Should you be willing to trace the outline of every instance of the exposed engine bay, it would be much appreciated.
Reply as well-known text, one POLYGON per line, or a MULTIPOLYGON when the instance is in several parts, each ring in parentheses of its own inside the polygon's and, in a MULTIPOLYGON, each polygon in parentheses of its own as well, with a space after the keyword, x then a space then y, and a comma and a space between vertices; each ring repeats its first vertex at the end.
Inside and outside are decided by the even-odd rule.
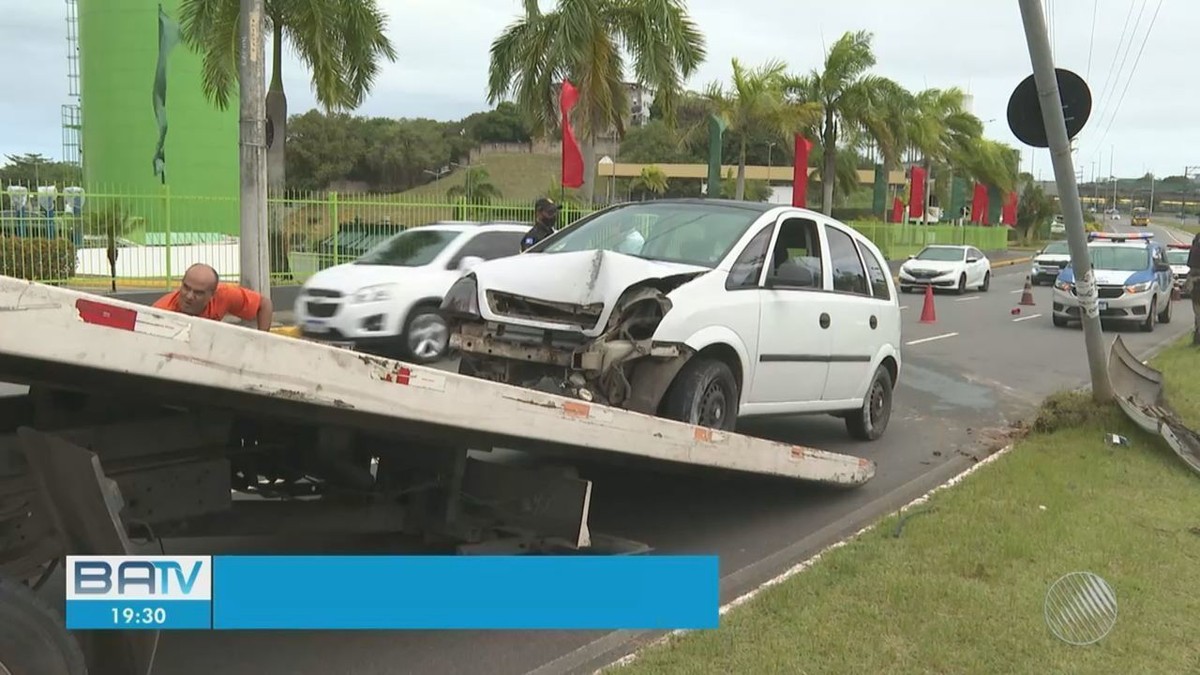
POLYGON ((697 275, 690 274, 643 281, 626 289, 617 301, 601 333, 590 339, 579 331, 593 329, 603 314, 603 303, 578 305, 541 300, 488 290, 486 294, 489 306, 496 315, 563 325, 564 330, 549 330, 464 318, 457 321, 449 344, 461 354, 459 373, 527 388, 652 414, 673 376, 693 354, 685 345, 653 341, 653 334, 672 305, 666 294, 697 275))

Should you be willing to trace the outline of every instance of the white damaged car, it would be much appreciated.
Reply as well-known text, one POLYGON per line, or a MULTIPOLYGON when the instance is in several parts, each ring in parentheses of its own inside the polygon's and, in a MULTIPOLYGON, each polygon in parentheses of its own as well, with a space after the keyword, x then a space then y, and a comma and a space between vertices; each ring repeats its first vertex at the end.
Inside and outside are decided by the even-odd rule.
POLYGON ((454 284, 445 297, 441 310, 452 326, 451 345, 461 352, 460 373, 730 431, 740 417, 824 413, 843 417, 852 436, 866 441, 879 438, 887 427, 900 366, 901 320, 894 283, 878 248, 854 229, 808 210, 769 204, 723 200, 671 199, 617 205, 593 214, 552 235, 519 256, 482 263, 454 284))

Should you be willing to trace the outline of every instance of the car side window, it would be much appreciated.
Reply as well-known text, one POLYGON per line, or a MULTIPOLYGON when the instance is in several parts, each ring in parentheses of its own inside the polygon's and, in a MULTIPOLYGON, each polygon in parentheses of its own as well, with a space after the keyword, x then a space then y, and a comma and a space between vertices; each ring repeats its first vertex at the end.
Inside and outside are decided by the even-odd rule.
POLYGON ((833 277, 833 288, 837 291, 870 296, 866 273, 856 247, 850 235, 832 227, 826 227, 833 277))
POLYGON ((488 260, 515 255, 520 249, 520 241, 524 232, 491 231, 478 233, 465 243, 449 262, 447 266, 448 269, 456 269, 463 258, 473 256, 488 260))
POLYGON ((968 257, 976 258, 978 260, 982 260, 983 256, 982 252, 975 248, 970 248, 968 251, 968 257))
POLYGON ((762 228, 748 243, 734 263, 724 285, 727 290, 733 290, 751 288, 757 288, 770 243, 775 227, 771 225, 762 228))
POLYGON ((881 264, 878 258, 860 242, 856 242, 862 258, 866 263, 867 270, 873 294, 876 298, 890 301, 891 299, 887 276, 884 270, 885 266, 881 264))
POLYGON ((823 289, 823 262, 817 225, 814 221, 802 218, 788 218, 781 224, 770 261, 770 274, 773 286, 789 288, 802 288, 823 289))

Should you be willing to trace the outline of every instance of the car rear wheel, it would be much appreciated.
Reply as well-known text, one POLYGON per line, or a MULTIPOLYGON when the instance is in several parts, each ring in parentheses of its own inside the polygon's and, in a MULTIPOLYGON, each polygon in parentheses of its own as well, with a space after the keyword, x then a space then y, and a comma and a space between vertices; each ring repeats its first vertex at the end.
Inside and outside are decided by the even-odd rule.
POLYGON ((883 436, 889 422, 892 409, 893 384, 890 372, 881 364, 877 369, 864 397, 862 408, 845 415, 845 423, 849 435, 857 440, 874 441, 883 436))
POLYGON ((436 308, 426 306, 416 308, 408 320, 404 335, 405 354, 414 362, 420 364, 429 364, 440 360, 445 357, 449 343, 449 326, 436 308))
POLYGON ((686 363, 664 396, 663 413, 667 418, 704 427, 733 432, 738 414, 740 399, 740 387, 730 367, 720 360, 713 358, 697 357, 686 363))
POLYGON ((1168 299, 1162 312, 1157 317, 1158 322, 1162 324, 1170 324, 1173 310, 1173 303, 1168 299))

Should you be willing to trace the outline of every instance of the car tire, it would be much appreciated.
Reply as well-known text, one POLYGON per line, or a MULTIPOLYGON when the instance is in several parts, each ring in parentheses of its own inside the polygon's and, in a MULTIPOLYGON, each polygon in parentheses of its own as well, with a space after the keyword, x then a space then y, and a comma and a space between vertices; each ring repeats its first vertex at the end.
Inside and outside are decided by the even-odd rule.
POLYGON ((0 640, 0 671, 17 675, 85 675, 87 671, 85 656, 77 639, 67 630, 61 617, 24 584, 12 580, 0 578, 0 640))
POLYGON ((1140 329, 1144 332, 1153 332, 1155 328, 1155 321, 1157 317, 1157 298, 1152 298, 1151 304, 1148 310, 1146 320, 1140 324, 1140 329))
POLYGON ((893 384, 890 372, 881 364, 877 369, 865 394, 862 408, 845 416, 845 423, 848 434, 854 439, 862 441, 875 441, 882 437, 886 430, 892 412, 893 384))
POLYGON ((740 401, 740 386, 730 367, 722 361, 712 358, 696 357, 686 363, 670 386, 664 398, 662 409, 664 417, 690 424, 732 432, 736 425, 740 401))
POLYGON ((1055 327, 1066 327, 1068 324, 1068 320, 1064 318, 1057 315, 1052 315, 1052 322, 1055 327))
POLYGON ((449 327, 445 319, 437 308, 430 306, 420 306, 413 309, 408 318, 402 336, 402 350, 406 358, 414 363, 425 365, 437 362, 445 358, 449 350, 449 327))
POLYGON ((956 292, 961 295, 966 293, 967 287, 967 278, 964 272, 960 277, 958 286, 956 292))
POLYGON ((990 278, 991 274, 988 270, 985 274, 984 279, 981 285, 980 290, 982 292, 987 292, 990 287, 990 278))
POLYGON ((1165 325, 1171 323, 1173 308, 1173 304, 1168 295, 1168 300, 1165 304, 1165 307, 1162 312, 1157 316, 1157 322, 1165 325))

